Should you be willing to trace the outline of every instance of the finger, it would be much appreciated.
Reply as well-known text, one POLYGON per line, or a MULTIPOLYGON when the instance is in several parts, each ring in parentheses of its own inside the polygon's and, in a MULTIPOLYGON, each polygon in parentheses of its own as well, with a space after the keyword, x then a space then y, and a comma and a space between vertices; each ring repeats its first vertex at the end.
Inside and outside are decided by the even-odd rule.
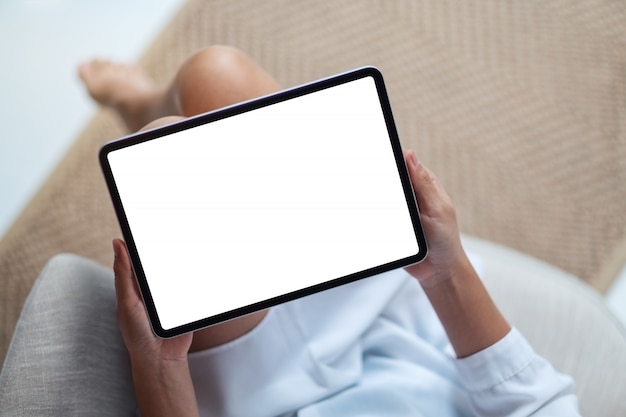
POLYGON ((413 150, 407 150, 405 153, 405 160, 417 202, 421 212, 425 214, 430 213, 439 209, 437 204, 442 201, 448 202, 449 198, 441 186, 433 173, 429 169, 419 162, 413 150))
POLYGON ((122 302, 131 305, 140 300, 140 295, 137 286, 125 243, 119 239, 113 239, 113 247, 115 256, 114 261, 115 286, 118 303, 122 302))

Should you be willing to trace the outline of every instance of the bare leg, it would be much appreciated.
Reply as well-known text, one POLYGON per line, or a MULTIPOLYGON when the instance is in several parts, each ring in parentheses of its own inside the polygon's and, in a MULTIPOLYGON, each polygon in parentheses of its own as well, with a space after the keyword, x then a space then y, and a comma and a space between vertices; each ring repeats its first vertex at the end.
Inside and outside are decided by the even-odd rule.
POLYGON ((136 66, 123 65, 107 61, 93 60, 80 66, 79 74, 93 99, 102 105, 110 108, 117 112, 131 131, 136 131, 157 118, 172 115, 191 116, 257 97, 277 91, 281 88, 279 84, 250 58, 235 48, 223 46, 212 46, 198 52, 185 61, 170 84, 166 86, 158 86, 136 66))
POLYGON ((129 130, 133 132, 138 130, 148 122, 162 116, 180 114, 166 87, 158 87, 152 81, 139 67, 120 64, 108 61, 98 60, 93 60, 83 64, 79 68, 79 74, 89 93, 93 99, 101 105, 115 110, 122 119, 129 130))
MULTIPOLYGON (((235 48, 220 46, 213 46, 201 50, 185 61, 170 84, 164 87, 159 87, 137 67, 96 60, 81 65, 79 73, 93 99, 102 105, 110 108, 117 112, 130 130, 135 131, 143 127, 150 128, 173 122, 187 116, 195 115, 280 90, 280 85, 250 58, 235 48)), ((195 332, 191 351, 204 349, 222 344, 235 339, 252 330, 266 316, 267 310, 252 314, 195 332)))

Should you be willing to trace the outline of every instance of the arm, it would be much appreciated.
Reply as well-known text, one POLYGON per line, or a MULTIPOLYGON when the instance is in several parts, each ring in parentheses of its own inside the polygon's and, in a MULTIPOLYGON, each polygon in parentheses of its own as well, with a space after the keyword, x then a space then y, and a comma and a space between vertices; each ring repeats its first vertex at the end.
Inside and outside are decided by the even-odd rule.
POLYGON ((462 247, 457 225, 455 212, 450 199, 430 170, 418 162, 413 152, 409 150, 406 154, 406 162, 419 206, 424 229, 429 245, 429 254, 422 263, 408 267, 407 271, 419 281, 444 327, 452 345, 458 357, 466 357, 496 343, 510 331, 510 327, 496 307, 470 263, 462 247))
POLYGON ((198 410, 188 365, 187 356, 192 340, 192 334, 187 334, 171 339, 159 339, 152 333, 132 270, 125 245, 121 240, 114 240, 113 245, 115 256, 114 266, 117 303, 117 314, 121 332, 130 356, 137 403, 143 417, 178 415, 176 416, 198 416, 198 410))
POLYGON ((411 150, 405 156, 429 246, 429 254, 422 263, 408 267, 407 271, 419 281, 440 320, 457 355, 456 365, 461 381, 469 393, 473 412, 480 416, 578 415, 577 399, 573 392, 573 381, 568 377, 557 372, 547 361, 536 354, 520 333, 510 327, 490 297, 468 259, 462 247, 454 210, 451 201, 431 171, 419 163, 411 150))

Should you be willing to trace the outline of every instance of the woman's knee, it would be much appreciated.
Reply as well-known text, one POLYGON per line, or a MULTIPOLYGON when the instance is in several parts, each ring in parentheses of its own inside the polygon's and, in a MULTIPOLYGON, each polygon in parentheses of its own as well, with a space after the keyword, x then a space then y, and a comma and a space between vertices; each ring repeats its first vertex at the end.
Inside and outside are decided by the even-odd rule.
POLYGON ((181 67, 181 72, 188 71, 194 71, 198 69, 205 71, 213 71, 213 75, 223 75, 223 72, 233 69, 240 65, 242 60, 249 59, 242 51, 232 46, 220 45, 213 45, 202 49, 196 52, 188 58, 181 67))
POLYGON ((139 130, 140 132, 152 129, 173 123, 180 121, 185 119, 185 117, 179 116, 166 116, 157 119, 149 123, 143 127, 139 130))
POLYGON ((185 61, 178 72, 175 83, 178 91, 179 103, 183 115, 188 116, 208 111, 246 100, 275 91, 279 89, 278 83, 247 55, 236 48, 228 46, 217 45, 205 48, 197 52, 185 61))

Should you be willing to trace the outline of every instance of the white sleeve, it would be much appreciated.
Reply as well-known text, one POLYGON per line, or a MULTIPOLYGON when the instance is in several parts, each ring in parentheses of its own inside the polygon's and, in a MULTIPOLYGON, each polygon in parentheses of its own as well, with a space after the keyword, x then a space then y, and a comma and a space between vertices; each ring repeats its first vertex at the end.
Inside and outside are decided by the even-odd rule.
POLYGON ((573 391, 573 380, 568 376, 558 373, 548 361, 536 354, 530 345, 517 329, 513 328, 508 335, 493 345, 469 357, 455 360, 461 381, 469 393, 471 406, 475 415, 484 417, 493 416, 579 416, 577 398, 573 391))

